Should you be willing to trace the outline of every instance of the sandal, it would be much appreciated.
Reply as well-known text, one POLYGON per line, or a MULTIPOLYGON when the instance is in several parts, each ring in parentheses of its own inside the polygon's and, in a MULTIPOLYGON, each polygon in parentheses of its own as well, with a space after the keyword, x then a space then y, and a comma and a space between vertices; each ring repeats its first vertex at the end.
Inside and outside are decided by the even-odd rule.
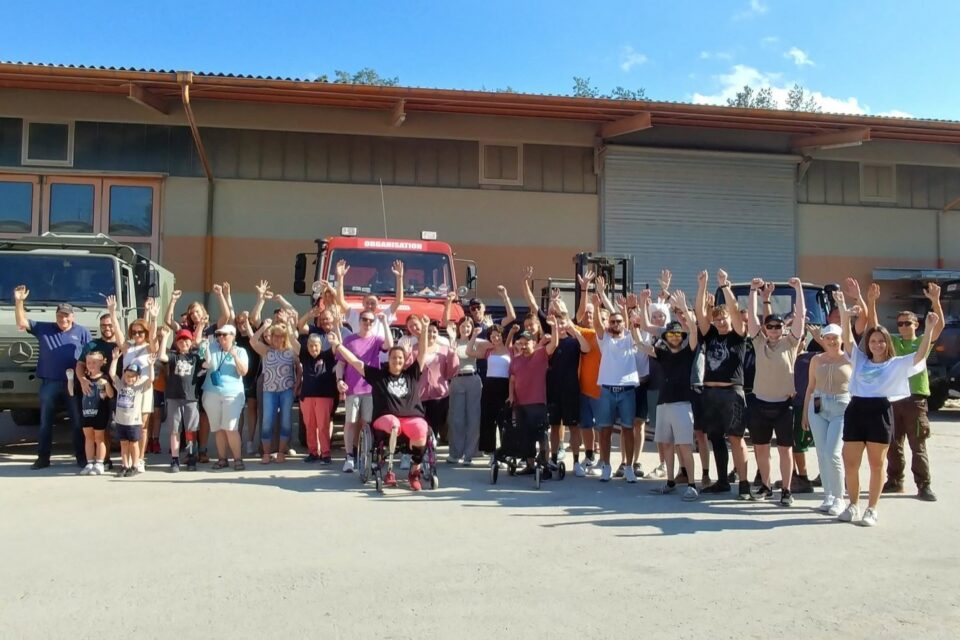
POLYGON ((211 468, 215 470, 219 470, 224 469, 229 467, 229 462, 225 459, 219 459, 211 468))
POLYGON ((245 470, 245 465, 243 461, 241 460, 236 460, 234 464, 234 470, 238 471, 242 471, 245 470))
POLYGON ((265 465, 267 465, 271 463, 271 458, 269 454, 264 454, 261 459, 260 464, 265 465))

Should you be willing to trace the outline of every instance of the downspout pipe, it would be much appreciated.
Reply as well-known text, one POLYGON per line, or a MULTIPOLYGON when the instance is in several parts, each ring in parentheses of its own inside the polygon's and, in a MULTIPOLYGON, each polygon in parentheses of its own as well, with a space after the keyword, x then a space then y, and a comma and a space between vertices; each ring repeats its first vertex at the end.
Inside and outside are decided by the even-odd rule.
POLYGON ((206 306, 209 306, 213 279, 213 260, 214 256, 213 239, 213 232, 215 192, 215 184, 213 174, 190 101, 190 87, 193 81, 193 72, 177 72, 177 81, 181 88, 181 98, 188 124, 208 183, 207 194, 206 219, 204 245, 204 263, 203 267, 204 297, 206 306))
POLYGON ((944 269, 943 247, 942 230, 942 222, 945 214, 954 209, 960 207, 960 196, 946 204, 942 210, 938 211, 936 221, 937 247, 937 269, 944 269))

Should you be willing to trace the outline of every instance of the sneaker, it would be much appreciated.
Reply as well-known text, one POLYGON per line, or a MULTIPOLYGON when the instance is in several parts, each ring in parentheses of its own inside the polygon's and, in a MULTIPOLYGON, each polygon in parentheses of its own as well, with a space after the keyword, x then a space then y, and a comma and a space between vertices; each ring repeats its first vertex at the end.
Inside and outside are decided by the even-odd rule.
POLYGON ((683 501, 695 501, 699 496, 697 489, 692 485, 688 485, 682 496, 683 501))
POLYGON ((328 465, 332 464, 332 457, 328 455, 324 456, 320 456, 320 463, 324 465, 328 465))
POLYGON ((637 476, 635 472, 633 467, 628 465, 624 469, 624 476, 627 483, 637 483, 637 476))
POLYGON ((93 463, 88 463, 79 471, 79 475, 86 476, 92 474, 94 466, 93 463))
POLYGON ((586 477, 586 470, 583 464, 578 461, 574 465, 574 475, 577 477, 586 477))
POLYGON ((397 481, 395 473, 391 470, 387 472, 387 473, 384 479, 384 485, 390 487, 397 487, 397 481))
POLYGON ((661 485, 650 489, 648 493, 659 495, 664 495, 672 493, 677 489, 676 485, 671 486, 668 482, 661 485))
POLYGON ((447 457, 445 460, 446 463, 451 465, 458 464, 462 462, 462 459, 460 459, 452 457, 447 457))
POLYGON ((297 453, 295 449, 291 447, 287 449, 286 454, 286 455, 293 456, 297 455, 297 453))
POLYGON ((125 472, 124 473, 124 477, 133 477, 139 474, 140 473, 137 468, 131 467, 133 468, 127 468, 125 472))
POLYGON ((140 458, 137 462, 136 468, 136 472, 139 473, 144 473, 146 470, 145 466, 145 462, 143 458, 140 458))
POLYGON ((601 468, 602 466, 598 459, 587 459, 584 463, 585 468, 587 476, 595 477, 601 474, 601 468))
POLYGON ((350 473, 354 472, 355 468, 355 462, 353 456, 347 456, 344 463, 342 470, 345 473, 350 473))
POLYGON ((95 462, 93 470, 93 474, 98 476, 104 474, 105 470, 104 464, 101 462, 95 462))
POLYGON ((738 480, 737 472, 734 470, 728 473, 727 480, 731 485, 737 482, 738 480))
POLYGON ((902 482, 897 482, 893 480, 887 480, 882 488, 882 493, 895 494, 900 494, 904 493, 904 488, 902 482))
POLYGON ((741 500, 748 501, 757 500, 756 496, 752 493, 750 483, 749 481, 739 481, 738 499, 741 500))
POLYGON ((781 490, 781 497, 779 501, 779 505, 783 507, 790 507, 794 504, 794 499, 791 492, 788 490, 781 490))
POLYGON ((172 473, 179 473, 180 471, 180 465, 179 460, 173 460, 172 462, 171 460, 169 471, 172 473))
MULTIPOLYGON (((639 462, 634 463, 632 468, 634 473, 637 478, 644 478, 645 474, 642 464, 639 462)), ((665 478, 665 471, 664 476, 665 478)))
POLYGON ((656 478, 662 478, 666 477, 666 470, 665 463, 661 463, 652 471, 651 475, 656 478))
POLYGON ((245 456, 251 457, 255 455, 256 451, 254 443, 250 441, 245 443, 245 456))
POLYGON ((411 456, 408 454, 401 454, 400 469, 403 470, 409 470, 411 466, 411 456))
POLYGON ((860 526, 871 527, 878 525, 878 518, 876 510, 868 507, 864 512, 862 518, 859 522, 860 526))
POLYGON ((769 487, 761 483, 760 488, 755 492, 755 496, 757 500, 768 500, 773 499, 774 495, 773 490, 769 487))
POLYGON ((832 504, 827 511, 828 514, 832 516, 838 516, 845 511, 845 505, 844 501, 840 498, 835 498, 832 504))
POLYGON ((120 467, 119 467, 115 475, 115 477, 120 478, 127 476, 126 475, 127 468, 122 466, 120 467))
POLYGON ((832 496, 826 496, 820 506, 816 507, 816 511, 823 513, 828 513, 830 509, 833 505, 835 501, 832 496))
POLYGON ((305 463, 314 463, 319 461, 320 460, 320 456, 311 453, 306 456, 303 461, 305 463))
POLYGON ((603 464, 601 468, 601 472, 600 481, 603 482, 607 482, 611 481, 612 469, 611 465, 607 464, 603 464))
POLYGON ((114 465, 111 459, 107 458, 104 462, 105 467, 108 471, 112 471, 114 467, 114 465))
POLYGON ((30 468, 33 470, 37 470, 49 467, 50 465, 50 459, 37 458, 32 464, 30 468))
POLYGON ((717 482, 701 488, 701 494, 718 494, 729 493, 732 487, 729 483, 723 482, 717 482))
POLYGON ((618 467, 616 471, 613 475, 614 478, 622 478, 624 475, 624 465, 622 462, 618 467))
POLYGON ((860 518, 860 514, 858 505, 854 503, 850 503, 843 512, 839 514, 838 519, 843 522, 857 522, 860 518))
POLYGON ((420 469, 418 465, 410 470, 408 477, 409 486, 412 491, 420 491, 422 487, 421 488, 420 475, 420 469))
POLYGON ((811 482, 814 487, 822 487, 822 480, 821 475, 817 474, 819 475, 814 479, 811 482))
POLYGON ((790 493, 808 494, 814 491, 812 482, 808 477, 794 474, 792 478, 790 489, 790 493))
POLYGON ((190 455, 187 461, 187 471, 197 471, 197 461, 196 456, 190 455))
POLYGON ((932 490, 929 485, 924 485, 918 489, 917 498, 924 501, 934 502, 937 501, 937 496, 932 490))

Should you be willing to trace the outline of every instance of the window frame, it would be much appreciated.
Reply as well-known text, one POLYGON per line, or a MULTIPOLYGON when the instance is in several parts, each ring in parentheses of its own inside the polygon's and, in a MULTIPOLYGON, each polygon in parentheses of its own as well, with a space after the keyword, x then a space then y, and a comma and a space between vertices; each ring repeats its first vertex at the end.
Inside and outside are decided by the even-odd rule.
POLYGON ((124 244, 149 244, 151 248, 150 260, 159 261, 161 196, 162 192, 160 181, 156 180, 137 178, 102 178, 101 183, 101 232, 113 239, 124 244), (110 226, 110 190, 111 186, 126 186, 145 187, 153 189, 151 225, 151 234, 147 236, 114 235, 109 232, 110 226))
POLYGON ((24 118, 22 124, 21 147, 21 164, 24 166, 43 166, 66 167, 74 167, 75 120, 64 120, 30 119, 24 118), (30 125, 34 123, 42 124, 67 125, 68 129, 67 146, 67 160, 60 160, 32 159, 28 157, 29 151, 29 135, 30 125))
MULTIPOLYGON (((91 222, 92 226, 90 234, 100 233, 101 225, 101 198, 102 178, 87 178, 72 176, 49 176, 43 182, 43 200, 39 218, 40 226, 39 233, 65 233, 50 230, 50 219, 52 199, 52 186, 59 184, 73 184, 93 186, 93 217, 91 222)), ((67 235, 76 233, 83 234, 87 232, 71 232, 67 235)))
POLYGON ((22 183, 26 182, 32 185, 31 226, 29 232, 0 232, 0 238, 7 239, 18 239, 27 235, 34 236, 39 234, 39 214, 41 194, 41 182, 39 176, 27 174, 16 174, 0 173, 0 182, 17 182, 22 183))
POLYGON ((897 165, 893 163, 873 162, 859 162, 859 194, 861 202, 874 203, 897 203, 897 165), (887 168, 891 169, 891 186, 892 188, 890 197, 881 195, 878 196, 865 194, 864 189, 864 170, 866 167, 887 168))
POLYGON ((485 141, 479 141, 479 184, 486 185, 523 186, 523 143, 513 142, 485 141), (487 146, 496 147, 511 147, 516 149, 517 155, 517 179, 490 178, 485 177, 485 150, 487 146))

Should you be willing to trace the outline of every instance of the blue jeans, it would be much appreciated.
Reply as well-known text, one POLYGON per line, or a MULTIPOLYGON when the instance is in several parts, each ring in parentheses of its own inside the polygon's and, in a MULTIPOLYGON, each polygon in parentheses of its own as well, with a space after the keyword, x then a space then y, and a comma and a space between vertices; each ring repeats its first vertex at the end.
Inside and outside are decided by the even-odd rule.
POLYGON ((57 411, 61 404, 66 406, 71 426, 76 461, 78 465, 83 466, 87 463, 85 452, 80 409, 78 399, 68 395, 66 381, 42 379, 39 392, 40 408, 40 429, 38 439, 38 459, 47 460, 51 457, 53 424, 56 417, 57 411))
POLYGON ((596 429, 608 428, 617 425, 627 429, 632 429, 634 420, 636 416, 636 395, 635 386, 610 387, 602 386, 599 400, 595 407, 596 429))
POLYGON ((850 394, 830 395, 815 393, 813 398, 820 397, 821 411, 815 413, 813 409, 813 399, 807 408, 809 425, 813 435, 825 498, 831 497, 842 499, 844 494, 844 468, 842 458, 842 439, 845 410, 850 401, 850 394))
POLYGON ((262 395, 262 409, 263 413, 261 431, 261 442, 268 443, 272 441, 274 424, 276 413, 280 412, 280 439, 285 442, 289 441, 292 431, 292 409, 294 398, 294 393, 292 388, 280 392, 264 391, 262 395))

